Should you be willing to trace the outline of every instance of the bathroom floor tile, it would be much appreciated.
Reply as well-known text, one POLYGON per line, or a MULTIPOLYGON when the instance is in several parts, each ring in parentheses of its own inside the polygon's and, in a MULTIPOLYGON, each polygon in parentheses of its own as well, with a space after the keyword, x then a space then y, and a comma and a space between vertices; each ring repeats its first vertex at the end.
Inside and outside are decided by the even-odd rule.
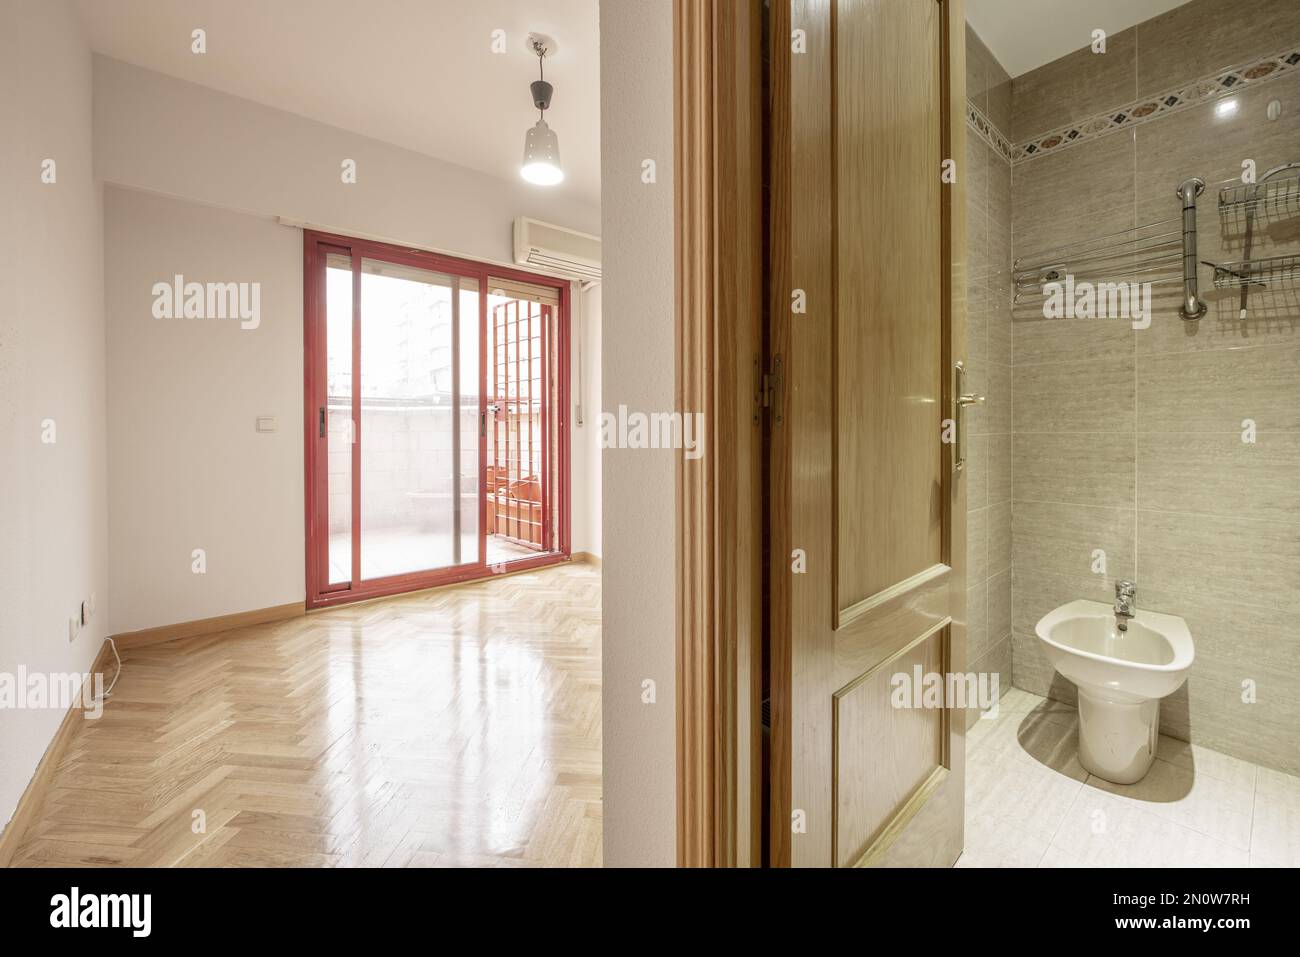
POLYGON ((1176 823, 1149 810, 1137 803, 1086 785, 1079 791, 1052 841, 1051 847, 1072 860, 1075 866, 1092 867, 1243 867, 1249 863, 1248 852, 1176 823))
POLYGON ((989 752, 981 759, 1004 767, 1007 762, 1036 764, 1081 783, 1089 776, 1078 762, 1077 728, 1073 722, 1057 721, 1048 716, 1034 712, 1009 712, 994 720, 981 739, 981 747, 989 752))
POLYGON ((1198 774, 1205 774, 1230 783, 1254 789, 1258 767, 1249 761, 1229 756, 1192 743, 1161 735, 1158 742, 1157 758, 1179 767, 1191 769, 1198 774))
POLYGON ((1251 820, 1254 801, 1254 780, 1232 783, 1188 767, 1181 767, 1157 758, 1142 780, 1130 785, 1115 784, 1092 775, 1087 779, 1086 786, 1105 792, 1179 825, 1194 830, 1244 851, 1251 847, 1251 820))
POLYGON ((979 763, 968 769, 966 821, 970 847, 980 856, 992 856, 990 845, 1001 838, 1006 846, 1001 855, 1007 859, 1023 854, 1022 848, 1036 848, 1038 857, 1046 849, 1077 792, 1084 786, 1081 781, 1056 771, 1036 761, 1011 758, 998 762, 979 763))
POLYGON ((1258 773, 1251 840, 1250 866, 1275 867, 1300 867, 1300 778, 1269 769, 1260 768, 1258 773))
POLYGON ((1300 778, 1162 735, 1151 771, 1135 785, 1116 785, 1088 774, 1077 761, 1077 709, 1013 687, 1001 699, 997 717, 980 720, 967 732, 966 845, 958 867, 1153 867, 1300 866, 1300 778))
POLYGON ((1037 867, 1049 848, 1051 840, 1039 834, 1027 833, 1021 828, 1019 821, 1012 817, 971 815, 968 810, 965 832, 965 848, 955 867, 1037 867))

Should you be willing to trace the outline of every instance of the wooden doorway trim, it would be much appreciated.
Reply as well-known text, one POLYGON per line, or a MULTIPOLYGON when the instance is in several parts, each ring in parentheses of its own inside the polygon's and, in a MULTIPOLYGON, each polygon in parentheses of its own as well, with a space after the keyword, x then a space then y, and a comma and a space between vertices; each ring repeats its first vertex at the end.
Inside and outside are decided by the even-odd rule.
POLYGON ((677 859, 680 866, 756 866, 760 863, 761 731, 761 418, 759 376, 762 351, 762 158, 761 0, 674 0, 676 396, 678 411, 702 415, 703 455, 692 460, 677 452, 677 859))

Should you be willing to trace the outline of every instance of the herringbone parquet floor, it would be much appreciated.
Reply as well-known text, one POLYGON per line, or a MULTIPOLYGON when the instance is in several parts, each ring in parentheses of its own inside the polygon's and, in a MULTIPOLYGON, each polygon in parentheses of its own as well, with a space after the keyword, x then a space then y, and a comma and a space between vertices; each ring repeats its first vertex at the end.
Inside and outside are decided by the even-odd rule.
POLYGON ((533 866, 599 865, 601 858, 600 576, 590 566, 566 565, 494 580, 317 613, 303 618, 125 652, 122 678, 101 719, 81 722, 13 863, 22 866, 533 866))

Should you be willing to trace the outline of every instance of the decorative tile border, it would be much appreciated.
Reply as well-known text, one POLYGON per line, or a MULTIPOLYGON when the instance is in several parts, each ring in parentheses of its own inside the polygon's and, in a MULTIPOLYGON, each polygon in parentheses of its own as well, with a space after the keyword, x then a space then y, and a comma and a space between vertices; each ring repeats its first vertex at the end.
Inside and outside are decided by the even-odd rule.
POLYGON ((1300 68, 1300 48, 1251 62, 1245 66, 1217 73, 1164 92, 1156 96, 1135 101, 1123 107, 1094 115, 1080 122, 1059 128, 1013 148, 1012 163, 1020 163, 1091 140, 1123 128, 1141 124, 1204 102, 1241 87, 1266 81, 1300 68))
POLYGON ((968 126, 972 128, 981 139, 991 147, 1009 163, 1013 161, 1015 149, 1008 138, 1004 136, 985 114, 968 101, 967 106, 967 118, 968 126))

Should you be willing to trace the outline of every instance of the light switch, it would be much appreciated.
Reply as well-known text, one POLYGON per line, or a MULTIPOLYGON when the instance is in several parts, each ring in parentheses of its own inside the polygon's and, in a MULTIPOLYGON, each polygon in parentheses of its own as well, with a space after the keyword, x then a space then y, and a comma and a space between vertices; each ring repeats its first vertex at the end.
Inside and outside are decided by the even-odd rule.
POLYGON ((259 432, 275 432, 277 429, 276 418, 273 416, 258 416, 256 420, 256 430, 259 432))

